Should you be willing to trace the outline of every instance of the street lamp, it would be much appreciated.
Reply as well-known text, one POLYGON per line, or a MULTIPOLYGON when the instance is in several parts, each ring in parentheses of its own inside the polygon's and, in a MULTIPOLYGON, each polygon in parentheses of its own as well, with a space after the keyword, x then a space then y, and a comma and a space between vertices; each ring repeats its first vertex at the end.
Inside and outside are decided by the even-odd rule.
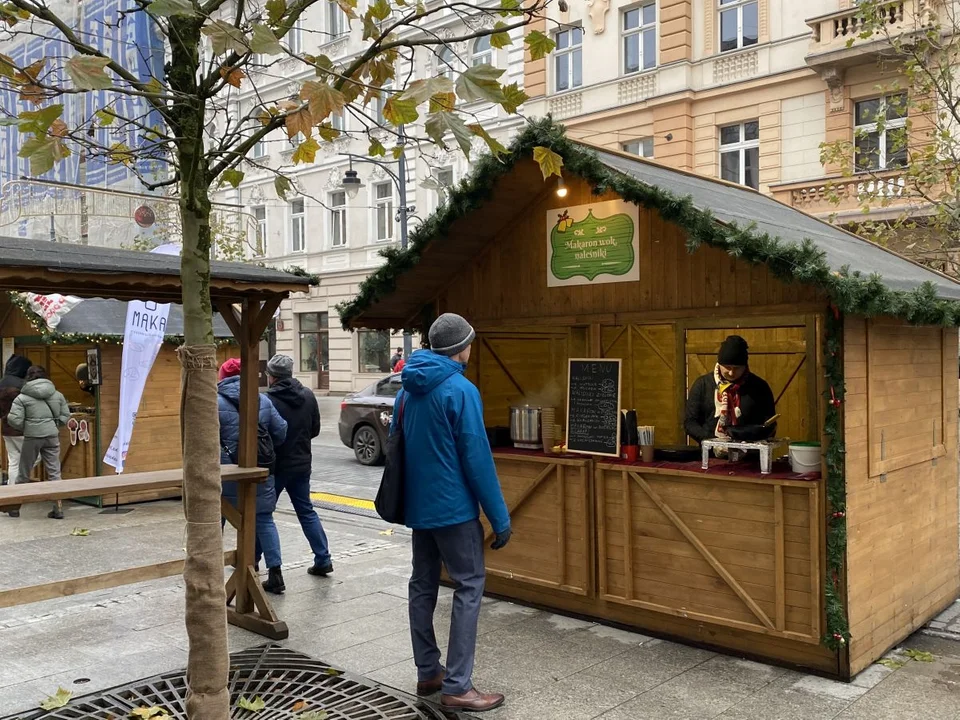
MULTIPOLYGON (((361 156, 349 153, 340 153, 350 159, 350 165, 343 178, 342 184, 348 197, 354 199, 362 186, 362 182, 353 168, 353 161, 369 163, 378 166, 386 172, 390 177, 398 191, 400 204, 397 211, 400 227, 400 241, 401 249, 405 250, 408 246, 408 216, 415 211, 415 207, 406 205, 407 201, 407 193, 406 184, 407 172, 405 152, 401 152, 397 160, 398 165, 396 173, 387 163, 365 156, 361 156)), ((412 340, 409 333, 403 332, 403 351, 405 359, 410 356, 412 349, 412 340)), ((399 146, 403 149, 405 142, 402 125, 399 129, 399 146)))

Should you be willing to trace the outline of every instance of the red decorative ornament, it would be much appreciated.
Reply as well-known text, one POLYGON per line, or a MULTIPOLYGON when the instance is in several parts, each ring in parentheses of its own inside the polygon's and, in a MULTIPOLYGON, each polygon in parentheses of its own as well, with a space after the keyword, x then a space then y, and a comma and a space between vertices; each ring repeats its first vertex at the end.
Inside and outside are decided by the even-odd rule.
POLYGON ((155 222, 156 218, 153 209, 147 205, 142 205, 136 209, 134 216, 135 222, 142 228, 150 228, 155 222))
POLYGON ((832 514, 833 518, 837 519, 844 518, 845 516, 845 512, 841 511, 837 511, 832 514))
POLYGON ((839 644, 844 645, 845 643, 845 639, 842 634, 838 633, 833 633, 833 637, 839 644))
POLYGON ((835 391, 832 386, 830 390, 831 398, 830 403, 833 407, 838 408, 841 406, 842 402, 839 398, 836 397, 835 391))

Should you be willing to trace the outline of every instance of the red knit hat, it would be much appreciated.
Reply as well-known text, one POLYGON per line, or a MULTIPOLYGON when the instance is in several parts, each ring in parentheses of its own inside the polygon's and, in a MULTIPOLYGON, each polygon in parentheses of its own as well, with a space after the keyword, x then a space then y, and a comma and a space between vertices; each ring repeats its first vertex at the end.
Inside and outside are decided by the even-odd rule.
POLYGON ((241 361, 236 358, 232 358, 225 361, 220 367, 218 379, 223 380, 230 377, 239 376, 241 372, 241 361))

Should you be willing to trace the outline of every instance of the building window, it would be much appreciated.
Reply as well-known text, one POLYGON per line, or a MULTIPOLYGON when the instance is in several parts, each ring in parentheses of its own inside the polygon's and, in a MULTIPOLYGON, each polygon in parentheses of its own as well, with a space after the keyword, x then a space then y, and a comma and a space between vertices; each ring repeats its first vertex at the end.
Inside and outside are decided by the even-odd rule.
POLYGON ((288 142, 291 150, 297 148, 303 141, 303 137, 301 133, 298 133, 292 137, 288 137, 288 142))
POLYGON ((252 152, 252 156, 254 159, 258 159, 266 157, 267 151, 266 144, 264 140, 260 140, 253 145, 252 152))
POLYGON ((375 121, 378 126, 384 126, 387 124, 384 115, 386 101, 392 96, 392 83, 389 82, 380 88, 379 96, 374 99, 374 107, 375 121))
POLYGON ((855 167, 858 172, 864 172, 900 168, 907 165, 907 140, 906 136, 907 106, 907 97, 904 92, 894 95, 860 101, 855 103, 855 167))
POLYGON ((757 44, 759 36, 758 29, 758 0, 720 0, 719 6, 720 48, 721 52, 731 51, 757 44))
POLYGON ((493 65, 493 50, 491 44, 490 36, 485 36, 476 39, 473 46, 472 63, 474 66, 481 65, 493 65))
POLYGON ((338 38, 345 33, 346 25, 344 12, 336 2, 327 2, 327 22, 328 42, 338 38))
POLYGON ((302 38, 301 21, 299 17, 287 34, 288 46, 290 53, 298 56, 302 51, 302 38))
POLYGON ((292 252, 303 252, 305 249, 305 208, 303 198, 298 198, 291 201, 290 205, 291 221, 291 248, 292 252))
POLYGON ((333 112, 329 117, 330 126, 334 129, 342 132, 345 128, 345 122, 344 111, 333 112))
POLYGON ((298 314, 300 349, 300 372, 325 372, 329 370, 329 331, 328 312, 310 312, 298 314))
POLYGON ((628 74, 656 67, 657 30, 656 25, 656 3, 650 3, 645 5, 626 10, 622 14, 623 54, 623 73, 628 74))
POLYGON ((445 77, 452 80, 454 79, 455 55, 452 49, 446 45, 442 47, 437 56, 437 72, 438 76, 445 77))
POLYGON ((379 331, 361 330, 357 332, 358 340, 359 373, 390 373, 390 352, 391 336, 389 331, 379 331))
POLYGON ((391 182, 384 182, 373 185, 376 242, 386 242, 393 239, 393 227, 394 209, 393 186, 391 182))
POLYGON ((555 90, 559 92, 582 86, 582 48, 583 30, 579 27, 573 27, 555 34, 556 47, 554 53, 554 72, 555 90))
POLYGON ((251 209, 256 222, 256 245, 255 249, 256 255, 261 256, 266 254, 267 231, 266 206, 258 206, 251 209))
POLYGON ((436 185, 437 195, 437 205, 446 202, 453 187, 454 181, 454 173, 452 167, 448 166, 434 170, 434 177, 436 185))
POLYGON ((654 140, 651 136, 623 143, 621 147, 624 152, 646 158, 653 158, 654 154, 654 140))
POLYGON ((346 245, 347 239, 347 219, 346 196, 345 191, 339 191, 330 194, 329 200, 330 220, 330 231, 331 243, 333 247, 342 247, 346 245))
POLYGON ((722 179, 757 189, 759 188, 759 123, 755 120, 739 124, 720 128, 720 167, 722 179))

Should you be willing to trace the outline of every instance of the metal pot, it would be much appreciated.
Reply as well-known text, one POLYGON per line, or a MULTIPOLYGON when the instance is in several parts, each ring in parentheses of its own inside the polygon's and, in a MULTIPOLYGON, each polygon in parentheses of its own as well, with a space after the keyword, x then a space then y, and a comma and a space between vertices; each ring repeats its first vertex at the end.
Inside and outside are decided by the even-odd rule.
POLYGON ((510 438, 517 447, 542 447, 541 422, 541 408, 532 406, 515 406, 510 408, 510 438))

